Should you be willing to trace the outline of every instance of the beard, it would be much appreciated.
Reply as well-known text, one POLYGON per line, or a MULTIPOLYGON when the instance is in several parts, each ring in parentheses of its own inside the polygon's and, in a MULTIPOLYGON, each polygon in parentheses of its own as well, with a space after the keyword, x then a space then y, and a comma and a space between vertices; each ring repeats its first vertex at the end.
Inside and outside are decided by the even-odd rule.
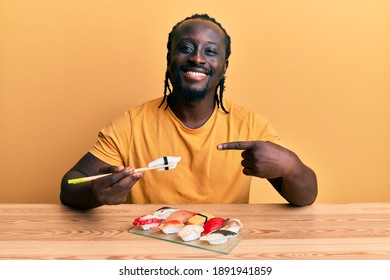
POLYGON ((183 101, 190 103, 195 103, 200 101, 204 99, 207 93, 207 86, 203 88, 197 89, 190 88, 183 85, 182 81, 179 78, 179 80, 174 86, 174 90, 183 101))

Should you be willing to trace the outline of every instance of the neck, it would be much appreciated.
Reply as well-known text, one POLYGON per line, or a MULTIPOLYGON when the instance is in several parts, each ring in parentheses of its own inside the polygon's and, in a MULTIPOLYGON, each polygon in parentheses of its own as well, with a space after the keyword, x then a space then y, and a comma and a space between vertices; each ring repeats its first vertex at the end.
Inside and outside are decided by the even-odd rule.
POLYGON ((196 102, 185 102, 176 94, 173 91, 168 97, 168 104, 170 108, 175 115, 185 126, 189 128, 194 129, 198 128, 205 124, 212 114, 214 110, 216 103, 214 95, 207 95, 203 100, 196 102))

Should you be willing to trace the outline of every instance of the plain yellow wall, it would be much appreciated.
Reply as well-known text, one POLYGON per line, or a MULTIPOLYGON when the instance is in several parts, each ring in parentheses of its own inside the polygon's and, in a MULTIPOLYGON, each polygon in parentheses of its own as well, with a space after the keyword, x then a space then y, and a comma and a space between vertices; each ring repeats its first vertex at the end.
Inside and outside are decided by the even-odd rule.
MULTIPOLYGON (((60 178, 94 143, 98 130, 126 109, 149 99, 162 95, 167 36, 174 24, 185 17, 195 13, 208 13, 222 23, 232 38, 232 54, 228 71, 225 97, 259 112, 271 121, 281 136, 285 144, 298 153, 303 160, 317 172, 319 183, 319 196, 317 202, 359 202, 390 201, 390 0, 281 1, 256 0, 226 1, 152 1, 40 0, 0 0, 0 17, 0 202, 58 202, 60 178)), ((282 201, 265 180, 254 179, 252 202, 278 202, 282 201)))

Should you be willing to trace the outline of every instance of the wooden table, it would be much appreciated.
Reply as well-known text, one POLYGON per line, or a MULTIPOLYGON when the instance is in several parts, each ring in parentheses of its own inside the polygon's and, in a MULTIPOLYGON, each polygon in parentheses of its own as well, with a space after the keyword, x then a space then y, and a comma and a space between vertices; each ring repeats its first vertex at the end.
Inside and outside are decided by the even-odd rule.
POLYGON ((360 204, 315 204, 311 206, 299 208, 281 204, 199 205, 171 205, 179 208, 209 213, 219 216, 239 218, 249 232, 241 242, 227 255, 132 234, 128 232, 134 219, 144 214, 150 213, 164 205, 129 205, 105 206, 87 211, 77 211, 61 205, 49 204, 0 204, 0 259, 89 259, 93 260, 114 259, 197 259, 201 260, 214 259, 265 259, 269 260, 308 259, 321 259, 325 260, 336 259, 365 259, 390 259, 390 203, 364 203, 360 204))

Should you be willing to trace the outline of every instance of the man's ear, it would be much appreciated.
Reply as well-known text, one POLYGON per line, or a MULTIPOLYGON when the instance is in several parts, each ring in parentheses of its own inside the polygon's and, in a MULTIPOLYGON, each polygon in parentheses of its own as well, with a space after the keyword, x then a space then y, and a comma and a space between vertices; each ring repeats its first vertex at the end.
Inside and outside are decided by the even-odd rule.
POLYGON ((223 68, 223 73, 225 76, 228 67, 229 61, 230 60, 225 60, 225 62, 223 68))

